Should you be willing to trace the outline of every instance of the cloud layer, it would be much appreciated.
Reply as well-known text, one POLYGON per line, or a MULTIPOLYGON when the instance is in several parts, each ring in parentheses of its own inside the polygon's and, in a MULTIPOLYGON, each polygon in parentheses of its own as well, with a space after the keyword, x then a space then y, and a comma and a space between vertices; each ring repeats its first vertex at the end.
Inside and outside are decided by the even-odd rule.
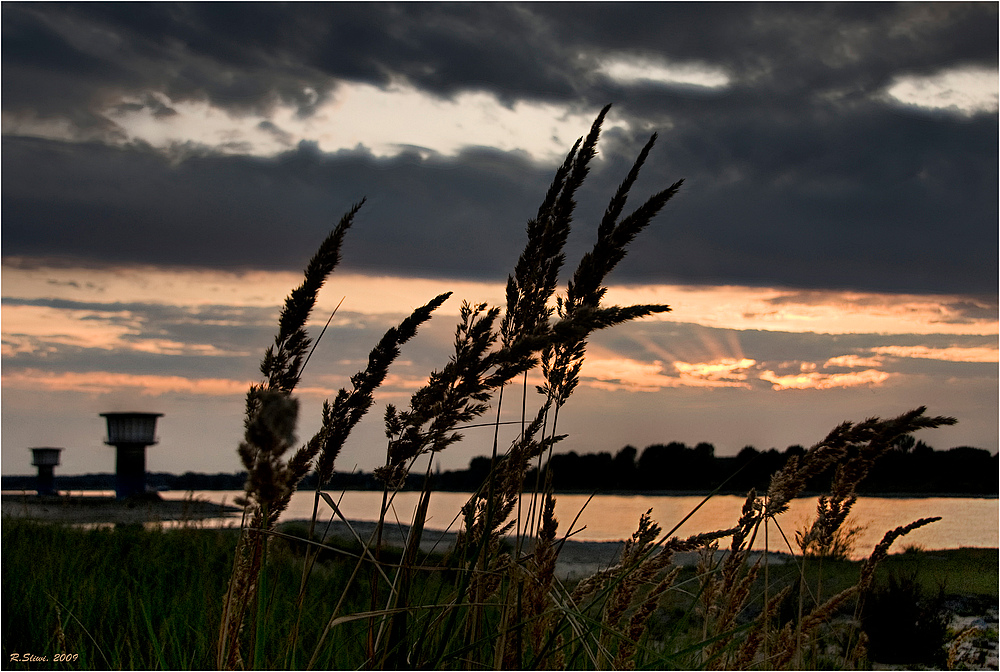
POLYGON ((603 103, 617 103, 606 127, 601 163, 581 206, 594 219, 649 131, 662 133, 642 184, 650 191, 685 176, 686 187, 621 274, 646 281, 994 294, 997 272, 997 52, 996 7, 987 4, 698 6, 642 5, 421 4, 304 5, 290 10, 274 5, 10 5, 3 8, 4 255, 64 255, 108 261, 290 269, 338 214, 364 194, 371 198, 346 260, 355 268, 409 274, 502 279, 517 248, 522 224, 536 207, 555 164, 603 103))
MULTIPOLYGON (((923 403, 962 422, 937 434, 943 447, 965 443, 997 450, 998 8, 992 3, 732 4, 598 3, 2 4, 3 428, 7 445, 67 445, 67 469, 79 471, 106 457, 97 412, 127 408, 162 411, 164 444, 150 459, 152 469, 234 470, 244 387, 258 376, 257 361, 272 334, 279 305, 317 244, 351 203, 368 198, 345 242, 343 264, 317 310, 316 329, 344 298, 303 385, 303 436, 315 425, 320 404, 367 362, 368 350, 389 325, 443 290, 457 293, 406 350, 380 395, 399 404, 446 360, 460 298, 503 305, 503 284, 524 243, 524 223, 535 213, 558 163, 605 103, 613 103, 567 246, 568 269, 590 247, 605 206, 651 133, 659 139, 633 191, 635 200, 684 178, 684 186, 616 270, 607 298, 614 303, 669 303, 674 311, 594 337, 577 396, 562 414, 577 450, 614 450, 619 442, 714 441, 723 455, 749 443, 764 447, 813 442, 842 419, 895 414, 923 403)), ((378 421, 364 425, 348 457, 367 469, 380 462, 378 421)), ((446 459, 456 468, 482 451, 473 437, 446 459)), ((24 471, 25 456, 7 451, 3 471, 24 471)))

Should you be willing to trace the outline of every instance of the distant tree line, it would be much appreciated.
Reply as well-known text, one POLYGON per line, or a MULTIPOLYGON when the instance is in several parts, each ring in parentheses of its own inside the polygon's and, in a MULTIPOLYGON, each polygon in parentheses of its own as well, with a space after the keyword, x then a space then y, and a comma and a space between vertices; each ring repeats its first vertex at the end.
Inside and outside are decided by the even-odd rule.
MULTIPOLYGON (((719 492, 744 494, 751 488, 766 490, 771 475, 785 464, 788 457, 805 453, 803 446, 793 445, 781 452, 775 449, 763 451, 747 445, 735 456, 717 457, 711 443, 699 443, 692 448, 680 442, 648 445, 641 453, 633 445, 626 446, 613 455, 608 452, 581 454, 574 452, 553 454, 539 474, 537 468, 528 471, 524 487, 531 490, 539 478, 543 483, 551 469, 553 487, 558 491, 601 492, 719 492)), ((859 484, 859 494, 951 494, 996 496, 998 491, 998 457, 981 448, 963 447, 938 452, 924 442, 907 437, 876 462, 866 479, 859 484)), ((179 475, 164 473, 147 474, 149 488, 176 490, 242 490, 246 472, 207 474, 189 472, 179 475)), ((475 457, 466 470, 440 471, 430 476, 433 489, 448 491, 472 491, 485 481, 491 466, 490 457, 475 457)), ((89 474, 77 476, 55 476, 57 490, 114 490, 114 474, 89 474)), ((327 489, 378 490, 383 486, 370 472, 335 473, 327 489)), ((35 476, 2 476, 3 490, 34 490, 35 476)), ((808 490, 821 493, 829 488, 829 473, 808 483, 808 490)), ((420 489, 423 484, 423 475, 410 474, 405 489, 420 489)), ((315 489, 315 474, 311 474, 300 484, 300 489, 315 489)))
MULTIPOLYGON (((542 471, 551 468, 554 489, 565 491, 643 491, 702 492, 718 490, 722 492, 743 494, 753 487, 762 492, 768 487, 771 475, 783 466, 790 456, 805 454, 805 448, 798 445, 790 446, 783 452, 773 449, 762 451, 747 445, 736 456, 716 457, 711 443, 700 443, 693 447, 677 442, 650 445, 640 453, 634 446, 626 446, 613 456, 606 452, 580 455, 572 452, 554 455, 542 471)), ((938 452, 926 444, 908 437, 876 462, 858 489, 859 494, 951 494, 996 495, 998 491, 998 458, 982 448, 960 447, 938 452)), ((832 472, 818 477, 808 483, 807 490, 814 492, 828 491, 832 472)))

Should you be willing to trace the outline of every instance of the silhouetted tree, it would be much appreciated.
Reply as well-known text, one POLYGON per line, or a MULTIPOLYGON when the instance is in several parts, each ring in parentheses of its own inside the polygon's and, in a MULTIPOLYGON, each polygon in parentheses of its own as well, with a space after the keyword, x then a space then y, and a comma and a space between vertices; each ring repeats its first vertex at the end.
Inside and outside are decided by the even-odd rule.
POLYGON ((637 476, 636 469, 636 457, 639 451, 633 446, 627 445, 618 452, 613 459, 612 468, 613 487, 616 489, 633 489, 639 486, 636 480, 637 476))
POLYGON ((786 448, 785 453, 786 458, 794 455, 800 457, 806 453, 806 449, 801 445, 795 444, 797 445, 792 445, 786 448))

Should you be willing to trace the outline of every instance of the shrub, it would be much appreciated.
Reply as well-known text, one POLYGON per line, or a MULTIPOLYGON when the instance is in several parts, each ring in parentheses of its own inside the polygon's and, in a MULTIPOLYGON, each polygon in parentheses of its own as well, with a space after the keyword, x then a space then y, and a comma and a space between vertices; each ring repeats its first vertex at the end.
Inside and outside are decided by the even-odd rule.
POLYGON ((911 666, 920 665, 942 669, 947 661, 946 645, 948 641, 949 612, 944 608, 944 593, 942 588, 936 594, 928 594, 922 589, 915 576, 892 573, 865 598, 862 618, 863 628, 869 640, 869 659, 880 663, 911 666))

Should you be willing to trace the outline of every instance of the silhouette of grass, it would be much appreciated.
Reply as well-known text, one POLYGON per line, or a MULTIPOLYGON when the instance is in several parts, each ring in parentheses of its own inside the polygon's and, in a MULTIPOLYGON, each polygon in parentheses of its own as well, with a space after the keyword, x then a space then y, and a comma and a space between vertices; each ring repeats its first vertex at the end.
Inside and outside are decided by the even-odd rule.
MULTIPOLYGON (((215 659, 215 633, 238 532, 224 529, 159 530, 130 526, 94 530, 5 518, 2 531, 2 655, 7 661, 13 652, 53 656, 54 652, 77 653, 77 669, 212 669, 215 659)), ((943 579, 949 595, 981 595, 995 604, 997 549, 954 549, 945 551, 920 551, 890 554, 876 572, 877 583, 892 575, 915 576, 927 594, 936 594, 943 579)), ((289 632, 298 617, 296 599, 305 558, 306 526, 279 528, 294 538, 273 537, 268 566, 275 592, 263 651, 273 667, 283 667, 289 632)), ((689 611, 691 587, 698 584, 695 567, 674 567, 660 578, 671 586, 657 597, 654 588, 640 587, 645 602, 659 600, 645 624, 646 645, 638 635, 622 641, 649 648, 651 641, 672 642, 677 650, 702 642, 701 627, 677 628, 689 611)), ((341 595, 362 545, 327 541, 328 549, 316 559, 303 608, 301 639, 308 643, 317 638, 329 613, 328 595, 341 595)), ((345 669, 365 656, 363 623, 344 623, 337 639, 318 656, 316 669, 345 669)), ((831 561, 823 566, 823 579, 833 593, 845 589, 857 581, 861 561, 831 561)), ((443 571, 415 571, 412 601, 430 602, 445 581, 454 578, 443 571)), ((772 589, 798 584, 798 570, 793 564, 771 567, 772 589)), ((362 568, 361 582, 345 601, 345 611, 364 612, 368 598, 365 589, 368 568, 362 568)), ((553 644, 543 667, 556 667, 562 652, 564 666, 573 658, 564 642, 561 651, 553 644)), ((414 565, 426 567, 440 565, 443 557, 418 555, 414 565)), ((403 557, 400 549, 384 549, 383 561, 394 566, 403 557)), ((299 642, 299 659, 311 655, 313 647, 299 642)), ((815 583, 818 566, 806 567, 808 583, 815 583)), ((761 595, 763 580, 759 575, 752 592, 761 595)), ((646 615, 638 607, 625 620, 646 615)), ((664 659, 649 656, 650 666, 664 659)), ((543 645, 548 631, 541 627, 543 645)), ((575 667, 588 667, 578 659, 575 667)))
MULTIPOLYGON (((371 534, 344 550, 327 543, 321 520, 351 520, 325 488, 345 440, 368 410, 399 351, 449 295, 435 297, 385 334, 370 355, 368 366, 323 407, 321 429, 297 450, 298 405, 294 393, 315 345, 304 328, 320 290, 340 260, 340 246, 362 205, 353 206, 322 244, 280 313, 277 336, 260 363, 263 380, 248 390, 240 458, 247 470, 243 522, 236 534, 218 533, 233 545, 230 553, 174 534, 122 530, 106 541, 120 554, 122 544, 150 545, 150 553, 115 568, 108 556, 92 568, 52 562, 57 582, 64 572, 121 577, 126 587, 145 579, 140 563, 173 544, 190 550, 159 562, 175 585, 163 586, 163 574, 132 591, 108 593, 128 631, 119 637, 98 629, 80 634, 68 627, 64 612, 81 624, 97 624, 99 597, 91 588, 89 612, 69 593, 54 601, 57 628, 47 621, 40 628, 63 647, 68 637, 110 666, 257 668, 391 669, 736 668, 824 667, 833 646, 840 666, 864 664, 865 650, 858 615, 877 568, 897 538, 935 519, 924 519, 889 532, 865 562, 853 565, 853 580, 825 579, 822 565, 797 557, 793 581, 772 580, 769 556, 749 553, 757 535, 784 535, 781 516, 815 476, 833 470, 832 487, 805 533, 813 547, 829 549, 849 514, 857 486, 881 455, 916 430, 954 423, 952 418, 927 416, 923 407, 893 418, 843 423, 804 454, 792 456, 761 495, 752 489, 734 526, 681 539, 674 535, 686 517, 666 532, 646 513, 623 548, 618 563, 574 585, 560 581, 553 570, 563 544, 574 532, 575 521, 556 520, 551 471, 541 468, 559 440, 559 412, 579 385, 588 339, 593 332, 670 309, 665 305, 605 306, 606 278, 625 257, 629 246, 676 193, 681 181, 659 191, 625 216, 628 195, 656 140, 652 135, 601 216, 594 245, 581 259, 562 294, 556 292, 576 203, 596 150, 607 107, 566 156, 527 230, 527 243, 507 283, 506 307, 463 302, 451 357, 412 395, 406 408, 385 408, 385 463, 375 472, 383 485, 380 517, 371 534), (431 496, 427 478, 402 549, 390 551, 383 539, 396 493, 410 472, 432 470, 437 454, 463 440, 463 432, 495 405, 490 470, 450 528, 458 538, 447 556, 427 556, 419 550, 431 496), (312 521, 294 534, 277 526, 293 490, 310 471, 318 474, 312 521), (501 441, 500 412, 506 391, 519 394, 520 420, 501 441), (701 550, 702 562, 691 577, 672 564, 676 552, 701 550), (527 374, 536 368, 543 378, 530 412, 527 374), (533 464, 538 476, 532 489, 522 488, 533 464), (178 584, 191 573, 194 597, 178 584), (190 641, 192 631, 198 645, 188 653, 177 643, 190 641)), ((10 537, 22 551, 33 552, 30 527, 17 526, 10 537)))
MULTIPOLYGON (((387 440, 385 464, 374 472, 384 485, 380 519, 367 543, 363 539, 348 584, 358 586, 363 568, 368 567, 366 610, 351 614, 343 596, 334 603, 307 665, 311 667, 345 624, 364 623, 364 654, 352 667, 486 668, 683 666, 693 662, 713 668, 800 665, 816 650, 817 633, 870 586, 876 566, 896 538, 935 519, 922 520, 890 532, 863 565, 856 581, 823 599, 820 574, 812 588, 804 556, 799 566, 798 605, 793 618, 782 621, 778 608, 791 586, 776 595, 770 588, 767 562, 749 560, 753 539, 773 526, 782 535, 778 519, 814 476, 833 469, 831 494, 820 499, 816 520, 802 533, 801 544, 829 552, 854 503, 856 487, 880 456, 917 429, 954 423, 952 418, 925 416, 923 407, 889 420, 846 422, 775 474, 765 495, 750 492, 736 526, 679 541, 643 515, 617 566, 596 574, 572 589, 556 580, 553 572, 560 545, 550 470, 542 470, 542 460, 564 436, 557 433, 559 411, 579 384, 588 338, 594 331, 670 309, 665 305, 603 306, 605 277, 624 259, 629 245, 680 189, 681 181, 651 196, 630 214, 622 217, 630 191, 657 138, 653 134, 606 208, 593 249, 582 257, 562 296, 554 295, 579 190, 590 170, 607 106, 561 164, 536 216, 527 224, 527 244, 507 282, 507 309, 463 302, 452 356, 410 400, 408 409, 387 407, 384 418, 387 440), (416 559, 431 491, 426 479, 401 558, 388 562, 381 536, 394 495, 422 458, 429 474, 436 454, 462 440, 462 427, 479 419, 494 403, 497 408, 490 471, 462 511, 457 544, 444 564, 451 581, 436 582, 431 596, 416 559), (669 563, 674 551, 704 549, 694 604, 699 604, 700 638, 690 642, 690 627, 676 641, 648 640, 648 624, 679 574, 669 563), (501 451, 499 412, 505 389, 521 377, 521 429, 501 451), (538 366, 543 378, 537 410, 529 414, 527 372, 538 366), (536 460, 538 478, 531 492, 521 492, 527 472, 536 460), (757 617, 745 620, 752 601, 764 604, 757 617), (727 553, 716 553, 723 538, 731 539, 727 553), (763 574, 763 595, 754 592, 763 574)), ((402 343, 446 296, 415 312, 405 339, 387 333, 388 348, 375 348, 369 369, 352 379, 355 388, 324 406, 323 429, 287 462, 282 461, 297 420, 292 392, 302 373, 308 337, 301 331, 305 316, 333 263, 313 262, 302 286, 288 298, 273 349, 267 351, 261 370, 269 377, 248 394, 246 439, 239 451, 248 469, 247 513, 220 628, 217 664, 229 668, 258 665, 269 659, 260 647, 272 602, 264 598, 267 539, 289 491, 312 467, 319 475, 310 536, 315 528, 321 498, 344 523, 348 518, 321 489, 332 473, 334 457, 356 421, 371 406, 373 393, 402 343)), ((322 538, 307 551, 296 607, 301 614, 290 634, 284 663, 296 667, 305 592, 322 538)), ((864 656, 857 638, 842 650, 845 661, 864 656)), ((339 241, 357 212, 354 207, 331 236, 339 241)))

